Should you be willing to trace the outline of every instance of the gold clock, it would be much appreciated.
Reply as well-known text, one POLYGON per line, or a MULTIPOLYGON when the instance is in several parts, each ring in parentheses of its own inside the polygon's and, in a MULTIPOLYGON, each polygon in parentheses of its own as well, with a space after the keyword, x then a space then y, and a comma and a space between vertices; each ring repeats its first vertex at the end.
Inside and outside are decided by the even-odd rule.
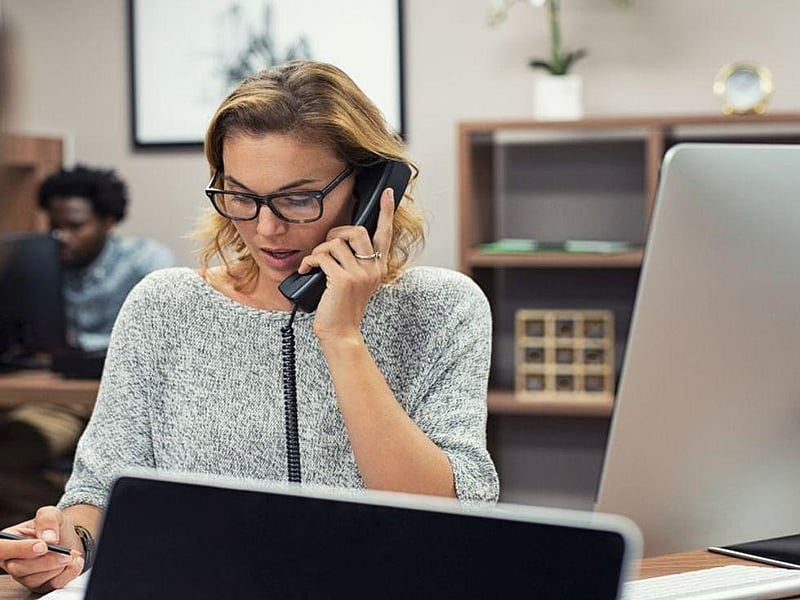
POLYGON ((721 98, 723 104, 722 109, 725 114, 743 114, 754 113, 761 114, 765 112, 767 104, 774 89, 771 73, 766 67, 757 64, 737 62, 722 67, 716 76, 713 88, 715 94, 721 98))

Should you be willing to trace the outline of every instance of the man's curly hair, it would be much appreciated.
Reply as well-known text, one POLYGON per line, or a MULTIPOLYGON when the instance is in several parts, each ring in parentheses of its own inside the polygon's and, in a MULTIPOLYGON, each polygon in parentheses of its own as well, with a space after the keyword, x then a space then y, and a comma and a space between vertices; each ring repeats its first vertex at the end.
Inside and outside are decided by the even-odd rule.
POLYGON ((99 218, 112 217, 117 223, 125 218, 128 197, 126 184, 118 178, 113 170, 92 169, 78 164, 73 170, 62 170, 47 177, 39 188, 38 195, 39 206, 46 210, 51 199, 55 197, 77 197, 84 198, 92 204, 94 212, 99 218))

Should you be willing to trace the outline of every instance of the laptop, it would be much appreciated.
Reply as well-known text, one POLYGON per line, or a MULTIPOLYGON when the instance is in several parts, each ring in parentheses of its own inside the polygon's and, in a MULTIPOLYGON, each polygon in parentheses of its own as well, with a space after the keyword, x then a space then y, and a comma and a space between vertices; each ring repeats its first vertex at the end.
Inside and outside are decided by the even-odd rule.
POLYGON ((671 148, 664 158, 658 195, 646 250, 596 507, 600 511, 623 514, 636 522, 644 535, 644 555, 650 556, 800 533, 800 252, 800 146, 769 145, 683 144, 671 148))
POLYGON ((161 597, 202 599, 237 598, 461 598, 528 597, 542 600, 572 598, 615 600, 640 547, 636 527, 625 518, 581 512, 510 505, 462 506, 457 501, 394 493, 320 490, 211 478, 150 474, 123 475, 113 487, 85 598, 127 600, 161 597))

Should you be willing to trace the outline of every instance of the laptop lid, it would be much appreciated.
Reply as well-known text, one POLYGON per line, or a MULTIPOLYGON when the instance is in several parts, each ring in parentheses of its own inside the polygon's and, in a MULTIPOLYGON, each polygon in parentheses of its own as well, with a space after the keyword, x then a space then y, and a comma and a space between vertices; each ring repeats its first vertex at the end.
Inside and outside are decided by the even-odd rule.
POLYGON ((800 532, 800 367, 800 146, 688 144, 673 147, 664 158, 659 190, 644 260, 624 364, 600 486, 597 509, 627 515, 641 527, 648 556, 800 532))
POLYGON ((638 557, 638 533, 628 520, 604 515, 509 505, 464 508, 454 501, 399 494, 311 491, 291 487, 178 477, 136 475, 121 477, 113 487, 86 599, 202 598, 437 598, 496 597, 500 594, 519 594, 538 599, 589 598, 615 600, 632 558, 638 557))

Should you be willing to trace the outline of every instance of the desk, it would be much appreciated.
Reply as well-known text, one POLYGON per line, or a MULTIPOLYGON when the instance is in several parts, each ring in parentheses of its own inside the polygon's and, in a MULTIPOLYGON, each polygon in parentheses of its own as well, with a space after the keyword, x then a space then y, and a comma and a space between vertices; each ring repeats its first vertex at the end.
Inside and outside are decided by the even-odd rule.
POLYGON ((95 401, 99 387, 99 380, 67 379, 55 373, 45 370, 24 370, 0 375, 0 410, 12 408, 22 403, 43 402, 62 404, 85 407, 87 413, 91 411, 95 401))
POLYGON ((642 559, 637 579, 642 579, 680 573, 709 568, 731 565, 738 565, 755 566, 772 568, 767 564, 736 558, 703 550, 698 550, 642 559))
POLYGON ((9 575, 0 575, 0 600, 22 600, 32 598, 39 598, 40 596, 32 594, 23 587, 15 582, 9 575))
MULTIPOLYGON (((643 559, 640 568, 639 578, 647 578, 721 566, 736 564, 772 568, 767 565, 712 553, 703 550, 699 550, 643 559)), ((7 575, 2 575, 0 579, 0 600, 23 600, 37 597, 15 582, 7 575)))

